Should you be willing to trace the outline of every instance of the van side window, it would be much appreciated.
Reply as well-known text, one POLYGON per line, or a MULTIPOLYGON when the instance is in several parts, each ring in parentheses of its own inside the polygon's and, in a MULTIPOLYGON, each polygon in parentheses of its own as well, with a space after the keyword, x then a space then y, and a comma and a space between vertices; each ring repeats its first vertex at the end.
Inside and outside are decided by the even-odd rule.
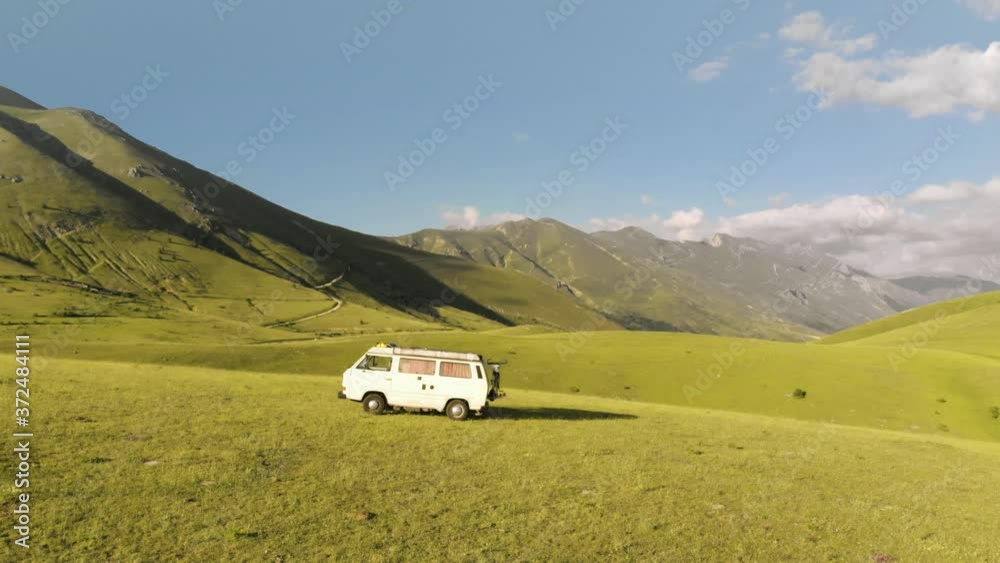
POLYGON ((440 375, 444 377, 450 377, 470 379, 472 378, 471 366, 468 364, 442 361, 440 365, 440 375))
POLYGON ((433 360, 424 360, 405 358, 400 358, 398 370, 402 373, 422 375, 435 375, 436 362, 433 360))
POLYGON ((357 366, 361 369, 380 371, 389 371, 391 368, 392 357, 369 355, 357 366))
POLYGON ((483 373, 482 366, 478 365, 476 365, 476 371, 478 380, 479 379, 483 379, 483 373))

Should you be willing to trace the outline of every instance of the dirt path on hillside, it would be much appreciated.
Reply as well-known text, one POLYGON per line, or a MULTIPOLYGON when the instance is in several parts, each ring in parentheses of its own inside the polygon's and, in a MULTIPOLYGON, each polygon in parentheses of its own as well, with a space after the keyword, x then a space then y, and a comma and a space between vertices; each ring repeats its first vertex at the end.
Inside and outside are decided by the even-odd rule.
MULTIPOLYGON (((292 320, 273 323, 264 326, 267 328, 279 328, 288 326, 322 317, 335 312, 341 308, 343 301, 333 295, 325 293, 335 304, 328 309, 318 313, 312 314, 292 320)), ((344 277, 346 273, 346 271, 328 282, 312 287, 316 290, 322 290, 330 288, 344 277)))

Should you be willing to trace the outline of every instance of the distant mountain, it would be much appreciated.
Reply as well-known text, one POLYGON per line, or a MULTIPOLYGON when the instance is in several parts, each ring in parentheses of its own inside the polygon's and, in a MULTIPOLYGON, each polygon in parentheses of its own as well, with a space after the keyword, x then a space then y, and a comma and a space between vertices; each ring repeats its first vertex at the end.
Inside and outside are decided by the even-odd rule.
MULTIPOLYGON (((597 316, 596 328, 621 328, 595 314, 574 297, 522 274, 406 248, 382 239, 316 221, 283 208, 139 140, 94 112, 69 108, 48 110, 5 88, 0 91, 0 284, 34 284, 0 289, 44 296, 48 288, 72 287, 134 298, 142 306, 262 324, 298 318, 309 319, 310 331, 364 331, 376 323, 385 328, 492 327, 517 324, 540 324, 569 329, 583 326, 597 316)), ((39 316, 95 314, 74 309, 53 311, 41 296, 36 308, 39 316)), ((118 316, 139 304, 100 313, 118 316)))
POLYGON ((1000 284, 984 280, 980 280, 965 276, 914 276, 892 280, 895 284, 920 294, 926 298, 927 303, 931 303, 985 292, 1000 291, 1000 284))
POLYGON ((550 219, 512 222, 473 231, 426 230, 393 239, 403 245, 497 267, 518 270, 569 291, 606 315, 629 327, 805 340, 817 334, 828 334, 928 303, 935 296, 858 270, 805 246, 783 247, 755 240, 735 238, 721 234, 703 242, 679 242, 663 240, 637 227, 589 234, 550 219))
POLYGON ((505 223, 495 227, 472 231, 426 230, 393 239, 406 247, 462 258, 468 261, 527 274, 580 300, 603 315, 631 329, 679 331, 713 334, 748 334, 764 338, 800 339, 814 332, 802 326, 794 327, 780 321, 747 313, 744 306, 722 292, 708 295, 700 293, 696 280, 680 271, 668 271, 657 267, 648 271, 622 253, 609 250, 606 242, 552 219, 541 219, 505 223))

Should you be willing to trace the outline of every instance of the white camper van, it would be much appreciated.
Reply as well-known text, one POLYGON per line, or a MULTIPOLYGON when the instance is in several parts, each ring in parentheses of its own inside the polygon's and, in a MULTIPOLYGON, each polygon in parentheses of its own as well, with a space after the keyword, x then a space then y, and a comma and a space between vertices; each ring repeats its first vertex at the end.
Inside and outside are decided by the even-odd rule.
POLYGON ((490 379, 482 358, 479 354, 396 347, 392 345, 380 345, 371 348, 348 369, 343 374, 343 386, 339 397, 361 402, 366 412, 380 414, 391 408, 424 409, 445 412, 450 419, 465 420, 471 412, 485 414, 491 400, 501 396, 498 378, 490 379))

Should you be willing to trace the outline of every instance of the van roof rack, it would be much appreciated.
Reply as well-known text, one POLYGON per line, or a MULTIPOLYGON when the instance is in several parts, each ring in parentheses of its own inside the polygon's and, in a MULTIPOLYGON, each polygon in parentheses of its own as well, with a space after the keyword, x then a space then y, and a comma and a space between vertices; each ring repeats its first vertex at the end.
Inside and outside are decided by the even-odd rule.
POLYGON ((440 350, 435 350, 419 348, 406 348, 393 345, 383 346, 381 343, 370 350, 372 352, 389 352, 395 355, 442 359, 449 359, 467 361, 482 361, 482 355, 469 352, 460 352, 440 350))

